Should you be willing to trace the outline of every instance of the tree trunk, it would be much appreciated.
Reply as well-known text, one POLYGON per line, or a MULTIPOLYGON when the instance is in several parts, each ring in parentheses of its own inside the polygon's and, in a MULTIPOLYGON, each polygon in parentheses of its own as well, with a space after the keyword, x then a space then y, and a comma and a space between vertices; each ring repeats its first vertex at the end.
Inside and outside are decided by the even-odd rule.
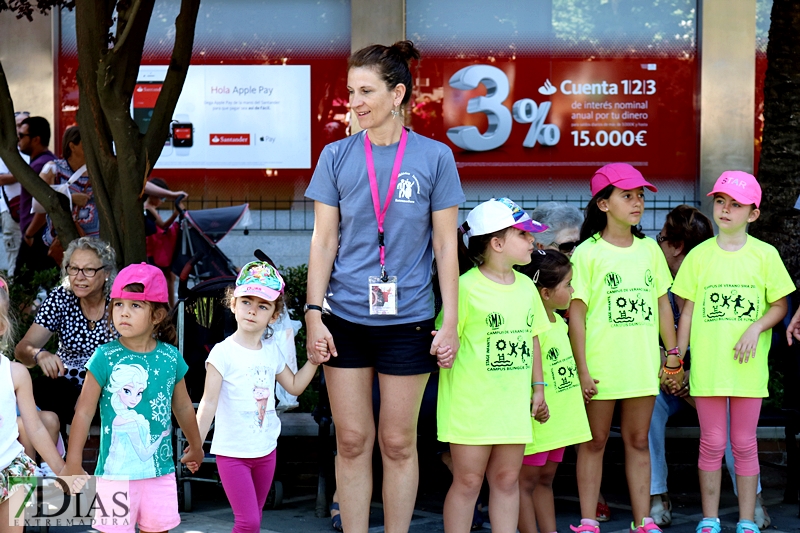
POLYGON ((771 17, 767 55, 768 64, 764 86, 764 129, 758 177, 763 193, 760 218, 754 224, 750 233, 776 247, 796 284, 800 281, 800 212, 792 209, 800 193, 800 53, 800 3, 793 0, 774 0, 771 17))
POLYGON ((146 257, 143 213, 141 197, 146 180, 161 152, 168 133, 174 109, 183 86, 190 62, 199 0, 182 0, 180 13, 176 21, 176 33, 172 59, 146 135, 141 133, 130 112, 131 101, 137 78, 147 31, 155 0, 138 0, 116 5, 98 0, 88 1, 76 3, 76 20, 79 68, 80 107, 77 119, 83 133, 84 149, 100 217, 101 236, 115 248, 120 266, 144 261, 146 257), (111 20, 117 15, 116 34, 110 49, 108 39, 111 20))

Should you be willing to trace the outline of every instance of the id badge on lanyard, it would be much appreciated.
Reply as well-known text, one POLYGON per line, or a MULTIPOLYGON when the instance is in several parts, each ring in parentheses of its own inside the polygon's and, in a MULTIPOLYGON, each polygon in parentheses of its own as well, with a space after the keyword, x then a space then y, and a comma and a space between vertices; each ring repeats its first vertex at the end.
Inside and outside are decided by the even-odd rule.
POLYGON ((371 194, 378 227, 378 242, 380 254, 380 276, 368 276, 368 302, 371 315, 396 315, 398 310, 397 303, 397 277, 388 275, 386 271, 385 258, 385 246, 384 225, 385 217, 398 181, 401 166, 407 140, 407 131, 402 127, 401 136, 394 162, 388 190, 382 210, 381 209, 371 144, 366 131, 364 137, 364 145, 366 157, 366 164, 369 178, 371 194))

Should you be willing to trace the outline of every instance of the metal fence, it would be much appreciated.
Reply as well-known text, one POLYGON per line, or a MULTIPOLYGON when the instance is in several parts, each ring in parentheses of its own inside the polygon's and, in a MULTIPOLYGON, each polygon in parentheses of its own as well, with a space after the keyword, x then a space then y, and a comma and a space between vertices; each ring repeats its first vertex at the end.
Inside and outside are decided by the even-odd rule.
MULTIPOLYGON (((260 198, 230 199, 219 198, 209 199, 189 199, 186 203, 189 210, 207 209, 248 203, 251 211, 251 222, 248 231, 312 231, 314 223, 313 201, 306 199, 283 199, 258 197, 260 198)), ((677 205, 686 204, 699 207, 701 203, 693 197, 653 197, 645 199, 645 212, 641 221, 642 229, 649 234, 660 231, 667 213, 677 205)), ((539 196, 532 198, 524 196, 515 200, 524 209, 530 211, 542 203, 553 201, 566 202, 583 210, 591 197, 585 196, 549 197, 539 196)), ((459 207, 460 220, 464 219, 469 211, 478 204, 489 199, 477 197, 468 200, 459 207)), ((233 231, 246 231, 241 228, 233 231)))

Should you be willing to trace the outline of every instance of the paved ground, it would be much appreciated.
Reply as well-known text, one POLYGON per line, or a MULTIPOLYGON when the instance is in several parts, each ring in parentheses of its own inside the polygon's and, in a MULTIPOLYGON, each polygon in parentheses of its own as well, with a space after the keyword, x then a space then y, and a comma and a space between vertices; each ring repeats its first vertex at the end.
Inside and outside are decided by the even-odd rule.
MULTIPOLYGON (((261 533, 331 532, 329 519, 315 517, 315 497, 313 488, 308 487, 288 493, 280 509, 264 511, 261 533)), ((184 533, 228 533, 233 526, 233 516, 221 487, 211 484, 192 484, 194 512, 182 514, 182 524, 173 531, 184 533)), ((414 533, 443 531, 441 506, 447 482, 445 472, 433 472, 428 468, 421 482, 420 494, 410 531, 414 533)), ((764 499, 773 521, 769 533, 795 533, 800 531, 800 521, 797 504, 783 504, 784 470, 766 465, 763 469, 764 499)), ((697 522, 701 517, 699 496, 696 479, 691 479, 681 471, 678 476, 673 476, 672 485, 684 488, 671 493, 674 506, 673 523, 666 533, 693 533, 697 522)), ((604 490, 612 511, 612 521, 602 525, 602 533, 626 533, 630 521, 629 508, 621 478, 621 470, 612 467, 604 478, 604 490)), ((571 476, 561 476, 556 482, 556 506, 559 531, 568 532, 568 525, 577 523, 579 516, 577 500, 571 476)), ((735 499, 730 488, 730 481, 724 480, 721 515, 724 533, 733 533, 738 516, 735 499)), ((380 503, 373 503, 370 532, 382 532, 382 508, 380 503)), ((84 527, 51 527, 51 533, 77 533, 90 530, 84 527)), ((488 521, 484 530, 492 529, 488 521)))

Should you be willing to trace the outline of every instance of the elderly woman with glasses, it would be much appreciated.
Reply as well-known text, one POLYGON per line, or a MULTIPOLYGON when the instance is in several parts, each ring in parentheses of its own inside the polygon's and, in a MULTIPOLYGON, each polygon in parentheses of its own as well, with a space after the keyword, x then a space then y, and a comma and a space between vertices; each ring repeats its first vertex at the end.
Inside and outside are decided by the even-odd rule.
POLYGON ((536 246, 540 249, 551 249, 558 250, 570 256, 579 243, 580 229, 584 219, 583 214, 576 206, 562 202, 547 202, 536 207, 530 214, 533 219, 547 225, 549 229, 536 235, 536 246))
POLYGON ((118 335, 109 322, 109 292, 116 271, 114 250, 110 245, 95 237, 82 237, 71 242, 64 254, 62 265, 63 283, 52 291, 40 307, 30 328, 16 346, 15 357, 28 367, 39 366, 45 376, 34 380, 34 396, 40 409, 57 412, 63 426, 73 418, 75 404, 79 395, 85 374, 84 365, 98 346, 114 340, 118 335), (58 335, 58 347, 55 354, 44 348, 53 334, 58 335))

